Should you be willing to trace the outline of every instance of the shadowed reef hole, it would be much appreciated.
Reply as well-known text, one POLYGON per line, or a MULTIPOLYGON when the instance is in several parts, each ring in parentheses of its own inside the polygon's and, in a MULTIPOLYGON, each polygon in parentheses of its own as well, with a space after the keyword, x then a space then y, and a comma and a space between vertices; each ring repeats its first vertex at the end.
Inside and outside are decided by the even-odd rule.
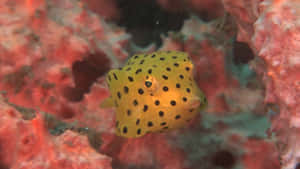
POLYGON ((163 43, 160 37, 162 33, 166 35, 168 31, 176 31, 180 30, 183 24, 184 20, 188 18, 187 12, 169 12, 165 10, 158 5, 156 1, 142 0, 116 0, 117 4, 120 11, 120 19, 118 22, 118 26, 124 26, 128 32, 133 35, 133 40, 137 45, 142 46, 146 46, 153 42, 159 46, 163 43))
POLYGON ((219 151, 214 153, 211 160, 212 164, 216 166, 222 167, 226 169, 228 169, 233 168, 236 163, 236 159, 234 155, 229 151, 225 150, 221 150, 219 151))
POLYGON ((67 86, 64 90, 64 97, 73 102, 78 102, 82 100, 85 93, 89 93, 91 85, 101 76, 103 76, 110 68, 110 61, 103 52, 98 52, 98 53, 92 54, 86 57, 81 61, 77 61, 73 63, 72 68, 72 74, 74 79, 75 85, 75 87, 73 87, 67 86))

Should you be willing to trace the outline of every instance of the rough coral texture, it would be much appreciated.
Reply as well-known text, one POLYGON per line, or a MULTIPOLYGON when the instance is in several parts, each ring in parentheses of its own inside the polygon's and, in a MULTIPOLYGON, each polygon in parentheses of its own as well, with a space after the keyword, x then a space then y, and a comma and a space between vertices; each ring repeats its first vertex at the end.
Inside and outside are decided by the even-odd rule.
POLYGON ((107 1, 103 0, 83 0, 82 2, 86 3, 87 7, 92 11, 104 18, 106 20, 115 20, 119 19, 120 15, 119 17, 120 14, 117 8, 117 5, 116 0, 107 1), (98 7, 101 6, 101 8, 98 7))
POLYGON ((20 113, 14 107, 10 106, 1 98, 0 105, 1 105, 0 110, 1 113, 0 118, 1 125, 0 129, 1 139, 0 145, 1 149, 0 158, 1 156, 1 168, 7 168, 16 169, 20 168, 47 169, 55 168, 60 169, 64 168, 77 169, 83 168, 100 169, 111 169, 111 159, 108 157, 97 152, 90 145, 86 137, 78 134, 71 131, 67 131, 58 137, 51 136, 45 129, 44 121, 41 114, 36 114, 35 118, 31 120, 23 120, 20 113))
MULTIPOLYGON (((232 60, 233 38, 236 29, 232 23, 227 23, 226 17, 209 22, 207 21, 223 14, 223 9, 219 0, 209 1, 186 1, 186 10, 181 11, 181 1, 156 1, 162 7, 156 11, 162 10, 191 13, 197 15, 184 20, 184 25, 162 38, 162 45, 158 47, 152 45, 148 48, 140 48, 130 39, 131 35, 114 23, 122 14, 122 10, 117 8, 120 1, 68 0, 5 0, 0 2, 0 26, 0 93, 4 95, 6 101, 1 100, 0 113, 0 168, 20 168, 20 164, 26 168, 114 168, 121 169, 144 168, 185 169, 230 168, 273 169, 279 167, 274 140, 267 138, 266 131, 269 127, 270 122, 261 109, 264 88, 254 83, 259 79, 250 76, 252 72, 249 68, 247 59, 237 66, 232 60), (110 94, 104 81, 105 74, 110 68, 114 68, 124 63, 129 53, 154 51, 152 50, 176 50, 188 52, 195 64, 195 77, 199 86, 208 97, 209 108, 192 121, 186 128, 167 133, 150 134, 138 139, 126 139, 114 135, 115 118, 114 109, 103 109, 98 106, 110 94), (31 113, 23 120, 26 108, 34 108, 33 119, 31 113), (270 161, 266 165, 263 161, 270 161)), ((252 39, 256 29, 252 24, 267 10, 257 9, 259 1, 222 1, 235 18, 239 29, 238 39, 250 43, 250 47, 257 47, 260 35, 252 39), (229 8, 236 4, 237 8, 229 8)), ((268 96, 279 98, 277 84, 284 81, 274 81, 266 72, 273 67, 267 66, 264 70, 257 61, 257 73, 265 75, 265 83, 274 89, 271 94, 268 87, 268 96)), ((298 147, 296 143, 297 137, 289 137, 290 150, 298 147)), ((298 155, 291 150, 284 159, 295 159, 298 155)), ((256 25, 270 25, 271 19, 256 25)), ((158 22, 154 31, 160 31, 158 22)), ((292 136, 290 130, 282 130, 292 136)), ((141 36, 146 33, 139 32, 141 36)), ((270 8, 274 5, 267 4, 270 8)), ((268 14, 265 18, 272 16, 268 14)))
POLYGON ((249 43, 252 48, 263 62, 263 64, 257 64, 254 66, 257 72, 262 75, 266 88, 265 103, 277 104, 280 109, 280 113, 273 118, 272 129, 276 134, 278 139, 277 142, 279 146, 280 154, 282 161, 282 168, 287 169, 291 169, 296 167, 298 163, 299 154, 296 152, 300 151, 297 145, 298 143, 295 138, 300 134, 294 128, 299 128, 300 96, 300 73, 299 40, 300 2, 295 0, 290 1, 284 0, 247 1, 241 0, 237 1, 223 0, 226 8, 231 14, 237 18, 237 23, 239 27, 238 39, 249 43))
POLYGON ((117 66, 121 60, 127 56, 127 52, 123 50, 122 46, 126 45, 129 36, 120 28, 115 29, 110 25, 96 15, 82 8, 80 2, 65 0, 63 1, 1 1, 1 24, 7 25, 2 27, 0 31, 1 37, 1 63, 0 82, 1 90, 5 90, 10 101, 20 105, 31 107, 38 107, 42 110, 57 114, 59 116, 66 118, 72 118, 75 114, 80 114, 77 102, 83 100, 83 95, 89 91, 91 84, 109 68, 117 66), (100 67, 96 64, 107 63, 100 67))

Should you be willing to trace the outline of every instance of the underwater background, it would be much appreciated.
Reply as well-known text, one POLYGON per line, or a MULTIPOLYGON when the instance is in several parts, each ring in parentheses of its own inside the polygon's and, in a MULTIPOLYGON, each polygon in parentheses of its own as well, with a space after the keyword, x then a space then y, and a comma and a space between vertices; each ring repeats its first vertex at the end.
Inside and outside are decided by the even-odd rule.
MULTIPOLYGON (((0 0, 0 169, 160 169, 298 169, 300 156, 300 121, 300 1, 296 0, 113 0, 0 0), (208 103, 205 109, 197 111, 195 116, 183 128, 162 132, 148 133, 138 138, 128 138, 116 134, 116 109, 101 106, 116 88, 110 90, 106 79, 109 71, 123 67, 130 57, 150 54, 157 51, 185 52, 193 64, 193 79, 197 87, 202 90, 208 103)), ((179 75, 170 73, 169 78, 179 75)), ((159 64, 159 68, 168 64, 159 64)), ((132 97, 141 97, 138 93, 132 97)), ((171 85, 176 83, 170 80, 171 85)), ((166 63, 172 62, 167 59, 166 63)))

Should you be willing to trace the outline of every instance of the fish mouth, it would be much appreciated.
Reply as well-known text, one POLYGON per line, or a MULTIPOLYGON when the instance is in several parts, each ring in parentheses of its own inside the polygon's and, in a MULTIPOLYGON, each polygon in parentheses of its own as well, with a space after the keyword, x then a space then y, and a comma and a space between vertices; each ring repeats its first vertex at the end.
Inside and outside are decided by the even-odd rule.
POLYGON ((195 109, 199 107, 200 107, 201 103, 201 99, 197 96, 196 96, 192 98, 190 103, 190 107, 195 109))
POLYGON ((206 108, 207 106, 207 101, 205 96, 194 96, 190 101, 190 107, 194 109, 197 109, 202 110, 206 108))

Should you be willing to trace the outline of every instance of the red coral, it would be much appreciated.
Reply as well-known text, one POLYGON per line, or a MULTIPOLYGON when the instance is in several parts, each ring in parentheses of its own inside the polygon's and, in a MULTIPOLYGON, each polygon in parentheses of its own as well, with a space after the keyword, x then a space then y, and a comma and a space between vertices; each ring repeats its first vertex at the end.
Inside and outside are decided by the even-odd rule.
MULTIPOLYGON (((6 96, 10 102, 20 105, 37 108, 43 111, 53 114, 66 121, 77 122, 78 126, 91 128, 101 133, 102 142, 99 151, 108 154, 114 159, 113 164, 118 167, 131 166, 155 168, 184 168, 188 159, 182 149, 171 143, 172 133, 164 134, 149 134, 144 137, 135 139, 124 139, 114 135, 114 116, 113 109, 102 110, 99 105, 104 98, 108 97, 109 93, 105 85, 103 76, 109 68, 116 67, 126 59, 127 54, 125 50, 129 37, 121 28, 106 23, 103 19, 114 19, 118 17, 115 1, 106 2, 102 1, 85 1, 100 17, 86 9, 84 3, 70 0, 37 1, 39 0, 13 1, 0 1, 0 23, 5 26, 0 28, 1 39, 0 44, 0 89, 7 92, 6 96), (102 4, 99 9, 94 4, 102 4)), ((236 18, 239 29, 238 39, 248 42, 266 63, 266 67, 258 66, 256 70, 261 72, 264 76, 267 89, 266 101, 280 103, 281 109, 281 114, 280 118, 296 117, 298 110, 297 104, 299 92, 298 71, 298 60, 295 50, 298 45, 296 28, 284 35, 283 28, 273 23, 279 16, 271 14, 278 12, 273 6, 279 7, 280 11, 284 11, 281 3, 262 4, 259 9, 260 1, 235 1, 223 0, 225 6, 236 18), (291 48, 281 51, 279 42, 290 42, 291 48), (257 18, 262 19, 257 21, 253 28, 253 25, 257 18)), ((9 168, 18 168, 21 163, 26 168, 63 168, 110 168, 110 158, 95 152, 88 143, 87 138, 70 131, 66 132, 59 136, 50 136, 43 127, 43 121, 39 115, 31 121, 22 120, 18 111, 0 101, 1 122, 0 131, 0 155, 3 165, 9 168)), ((164 39, 162 50, 181 50, 189 53, 195 64, 197 82, 208 97, 209 105, 208 112, 226 112, 229 108, 223 95, 229 90, 239 85, 237 81, 227 74, 225 68, 225 46, 212 37, 207 38, 207 34, 213 35, 218 33, 214 25, 191 18, 185 25, 179 34, 174 33, 164 39)), ((257 159, 250 154, 260 154, 265 147, 268 151, 259 158, 271 160, 271 166, 278 167, 274 156, 267 158, 265 154, 272 154, 274 147, 259 141, 242 144, 245 138, 237 134, 229 138, 228 142, 249 150, 242 159, 247 168, 254 160, 257 168, 270 167, 261 163, 256 163, 257 159)), ((186 1, 187 8, 200 12, 206 11, 213 11, 208 16, 220 16, 224 12, 220 0, 210 1, 186 1)), ((232 167, 236 162, 236 154, 232 154, 228 151, 217 151, 211 156, 215 166, 232 167), (229 164, 223 161, 227 157, 229 164)), ((177 11, 182 2, 174 2, 162 0, 160 4, 170 10, 177 11)), ((215 126, 217 133, 221 135, 231 130, 230 126, 219 122, 215 126)), ((291 11, 287 17, 289 22, 294 21, 293 14, 291 11)), ((296 118, 292 118, 291 123, 296 126, 299 122, 296 118)), ((199 124, 192 126, 194 130, 199 130, 199 124)), ((283 127, 287 125, 277 125, 283 127)), ((173 136, 179 134, 175 132, 173 136)))
MULTIPOLYGON (((110 144, 101 146, 101 151, 107 152, 113 156, 117 156, 118 161, 116 165, 121 168, 121 166, 132 166, 148 168, 155 167, 152 165, 158 166, 161 168, 165 169, 169 168, 180 169, 184 168, 184 162, 185 160, 183 151, 180 149, 170 145, 167 138, 162 134, 149 134, 143 137, 132 139, 126 139, 118 137, 109 137, 112 139, 104 139, 109 140, 110 144)), ((108 136, 105 137, 108 138, 108 136)))
POLYGON ((267 142, 258 140, 250 139, 244 144, 245 151, 246 151, 242 158, 242 161, 246 169, 279 169, 280 165, 278 159, 278 153, 276 152, 276 148, 272 142, 267 142))
MULTIPOLYGON (((290 135, 298 135, 289 128, 290 125, 299 129, 299 119, 300 105, 298 104, 300 101, 300 72, 299 47, 300 45, 299 40, 300 26, 298 22, 299 18, 299 1, 276 0, 254 1, 238 0, 240 1, 225 1, 224 3, 227 10, 237 18, 237 22, 239 26, 239 35, 237 39, 248 42, 253 49, 265 63, 254 66, 258 73, 262 75, 266 88, 266 93, 265 102, 276 104, 280 107, 280 114, 274 118, 272 126, 273 131, 277 132, 279 143, 286 143, 286 138, 290 135)), ((295 161, 286 159, 285 162, 290 163, 289 166, 296 167, 295 161)), ((282 155, 288 150, 290 146, 287 146, 287 150, 284 150, 282 155)))
POLYGON ((1 80, 0 85, 1 90, 5 90, 10 101, 16 104, 29 107, 38 107, 42 110, 55 114, 65 119, 69 119, 81 113, 79 102, 83 99, 83 95, 89 91, 91 85, 97 78, 101 76, 112 66, 116 66, 128 55, 121 47, 126 45, 128 37, 122 29, 114 29, 98 17, 82 9, 79 3, 67 0, 59 1, 53 1, 47 4, 43 1, 26 0, 25 3, 17 3, 5 1, 1 1, 2 11, 0 22, 6 26, 2 27, 0 31, 2 42, 0 46, 1 54, 1 60, 0 64, 1 68, 0 75, 1 80), (15 10, 9 12, 8 8, 15 10))
POLYGON ((98 153, 93 149, 90 146, 86 136, 82 136, 70 131, 67 131, 58 137, 50 136, 44 127, 44 122, 40 114, 36 114, 34 119, 29 121, 23 120, 19 112, 5 103, 1 98, 0 105, 0 120, 1 124, 0 131, 1 139, 0 144, 1 150, 0 154, 2 166, 13 169, 22 168, 24 169, 29 168, 37 169, 44 168, 58 168, 56 169, 65 168, 91 168, 95 169, 100 167, 110 169, 110 158, 98 153))
POLYGON ((83 0, 83 2, 86 2, 87 6, 94 12, 98 14, 108 20, 115 20, 119 18, 119 10, 118 12, 116 1, 114 0, 107 1, 103 0, 83 0))

